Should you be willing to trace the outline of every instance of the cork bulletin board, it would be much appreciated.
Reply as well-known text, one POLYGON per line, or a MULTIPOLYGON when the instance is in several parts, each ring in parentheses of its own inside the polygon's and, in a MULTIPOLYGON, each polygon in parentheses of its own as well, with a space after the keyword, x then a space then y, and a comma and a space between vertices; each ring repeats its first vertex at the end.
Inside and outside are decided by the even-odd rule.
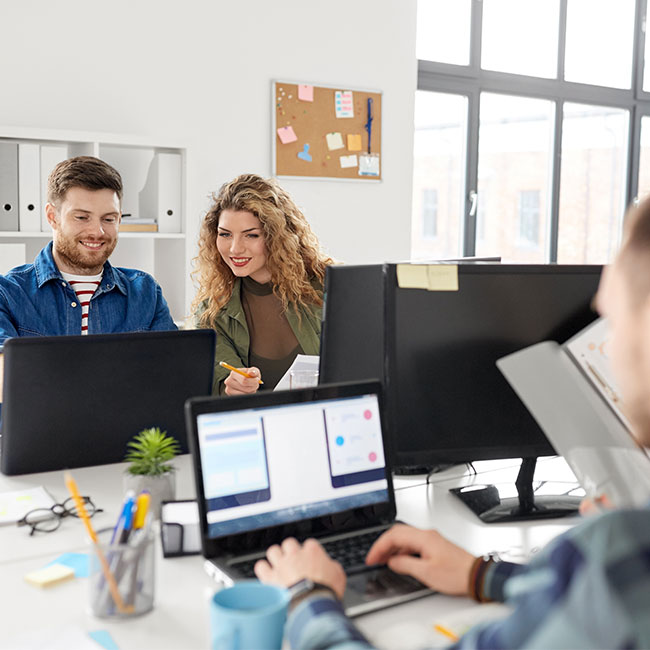
POLYGON ((356 180, 364 182, 381 180, 381 142, 382 92, 313 85, 293 82, 272 81, 272 154, 274 175, 296 178, 319 178, 356 180))

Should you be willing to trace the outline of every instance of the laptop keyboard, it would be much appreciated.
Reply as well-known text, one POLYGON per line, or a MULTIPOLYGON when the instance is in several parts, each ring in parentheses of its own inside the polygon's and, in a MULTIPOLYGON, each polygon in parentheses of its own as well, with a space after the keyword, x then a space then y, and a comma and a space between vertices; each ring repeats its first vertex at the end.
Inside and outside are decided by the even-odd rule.
MULTIPOLYGON (((379 530, 355 536, 325 542, 321 543, 331 557, 341 563, 346 573, 350 575, 368 570, 374 567, 370 567, 365 564, 365 558, 370 548, 379 535, 385 531, 379 530)), ((258 559, 244 561, 235 563, 231 566, 242 573, 245 578, 254 578, 255 576, 253 568, 258 559)))

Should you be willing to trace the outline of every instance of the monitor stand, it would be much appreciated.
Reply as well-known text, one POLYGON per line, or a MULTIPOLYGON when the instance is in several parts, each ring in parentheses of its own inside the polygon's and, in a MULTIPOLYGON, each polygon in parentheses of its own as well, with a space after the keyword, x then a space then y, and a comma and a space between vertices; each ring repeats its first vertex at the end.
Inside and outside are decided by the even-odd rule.
POLYGON ((518 497, 501 497, 497 485, 471 485, 449 490, 464 502, 484 523, 498 523, 563 517, 577 514, 581 498, 565 494, 549 495, 535 495, 533 484, 533 478, 537 461, 537 457, 523 458, 515 484, 518 493, 518 497))

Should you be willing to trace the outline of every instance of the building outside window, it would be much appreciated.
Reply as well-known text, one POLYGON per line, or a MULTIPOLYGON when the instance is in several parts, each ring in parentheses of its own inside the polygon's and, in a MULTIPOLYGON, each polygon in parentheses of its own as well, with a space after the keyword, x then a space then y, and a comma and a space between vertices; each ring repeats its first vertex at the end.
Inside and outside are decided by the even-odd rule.
POLYGON ((518 203, 519 229, 518 230, 520 245, 538 247, 540 240, 540 192, 537 190, 525 190, 519 192, 518 203))
POLYGON ((649 0, 453 0, 419 0, 417 33, 418 83, 415 106, 412 257, 500 256, 503 261, 581 263, 605 263, 611 260, 620 242, 624 211, 634 199, 650 194, 650 64, 650 50, 643 27, 649 0), (421 191, 433 187, 439 191, 435 239, 422 224, 421 191))
POLYGON ((434 239, 437 235, 438 198, 436 189, 427 188, 422 190, 422 237, 426 239, 434 239))

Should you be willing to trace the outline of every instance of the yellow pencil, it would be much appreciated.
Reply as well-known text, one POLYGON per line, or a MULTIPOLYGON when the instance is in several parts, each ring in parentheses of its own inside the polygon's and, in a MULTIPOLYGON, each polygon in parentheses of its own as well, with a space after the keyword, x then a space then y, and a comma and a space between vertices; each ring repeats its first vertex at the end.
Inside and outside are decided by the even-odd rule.
POLYGON ((452 641, 456 642, 459 641, 459 637, 453 632, 447 628, 439 624, 434 624, 434 630, 438 632, 452 641))
MULTIPOLYGON (((223 361, 219 361, 219 365, 242 376, 254 379, 254 376, 227 363, 223 361)), ((265 383, 260 379, 258 379, 259 384, 265 383)))
POLYGON ((134 609, 132 605, 125 605, 120 594, 114 577, 99 544, 96 533, 93 528, 85 508, 84 502, 79 493, 76 483, 70 473, 66 471, 64 477, 66 485, 75 503, 76 509, 81 518, 92 541, 96 552, 101 564, 104 577, 107 583, 112 597, 118 609, 122 613, 131 613, 134 609))

